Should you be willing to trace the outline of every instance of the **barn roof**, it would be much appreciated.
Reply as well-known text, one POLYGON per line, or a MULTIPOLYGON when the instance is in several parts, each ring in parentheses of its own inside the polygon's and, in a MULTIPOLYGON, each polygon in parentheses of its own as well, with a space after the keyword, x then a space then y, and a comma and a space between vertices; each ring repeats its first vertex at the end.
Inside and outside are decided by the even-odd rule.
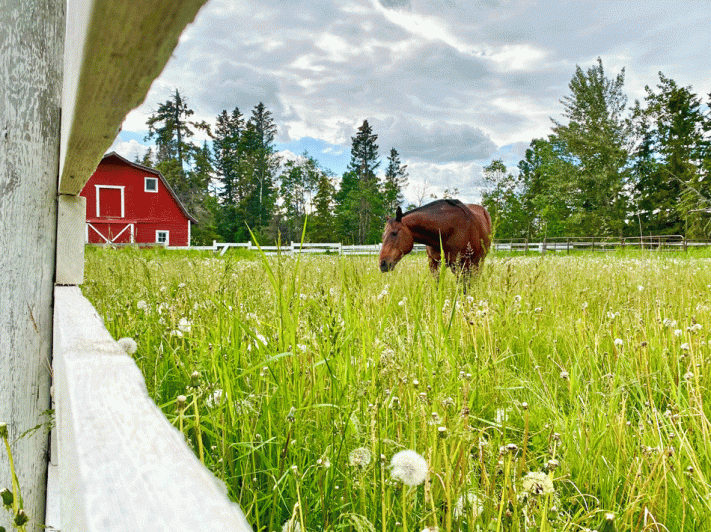
POLYGON ((157 176, 166 188, 182 212, 192 223, 197 224, 197 220, 192 216, 189 213, 170 186, 165 178, 160 171, 128 160, 115 152, 109 152, 103 156, 101 162, 109 158, 113 157, 130 166, 143 171, 157 176))

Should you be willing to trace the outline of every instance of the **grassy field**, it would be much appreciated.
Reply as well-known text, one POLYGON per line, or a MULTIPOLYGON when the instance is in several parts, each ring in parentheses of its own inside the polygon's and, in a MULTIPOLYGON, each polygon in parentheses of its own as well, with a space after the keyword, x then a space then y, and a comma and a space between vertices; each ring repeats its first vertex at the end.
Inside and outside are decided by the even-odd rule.
POLYGON ((623 253, 559 256, 491 257, 467 295, 462 294, 449 271, 436 282, 429 274, 424 256, 406 256, 393 273, 380 274, 375 257, 252 257, 138 250, 88 249, 84 289, 115 338, 132 337, 139 347, 133 356, 142 369, 150 394, 205 464, 221 479, 257 531, 590 530, 711 530, 711 406, 709 364, 711 332, 711 259, 698 254, 623 253))

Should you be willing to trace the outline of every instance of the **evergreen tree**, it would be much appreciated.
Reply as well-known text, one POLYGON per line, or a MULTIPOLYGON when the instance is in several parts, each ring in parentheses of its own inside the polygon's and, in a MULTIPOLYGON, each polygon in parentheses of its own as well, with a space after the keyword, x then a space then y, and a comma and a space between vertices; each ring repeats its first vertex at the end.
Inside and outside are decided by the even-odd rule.
POLYGON ((633 161, 638 208, 638 220, 644 234, 685 234, 696 237, 706 236, 708 218, 697 211, 711 207, 711 185, 706 182, 710 171, 706 165, 709 149, 710 120, 704 113, 701 100, 689 87, 681 87, 659 72, 660 81, 657 92, 646 86, 645 108, 639 101, 635 102, 631 122, 636 142, 633 161))
POLYGON ((382 232, 382 219, 384 215, 383 200, 377 175, 375 173, 380 163, 378 156, 377 135, 373 133, 368 121, 364 120, 355 137, 352 137, 351 159, 346 172, 342 177, 340 189, 337 194, 337 214, 341 228, 341 232, 346 240, 360 244, 378 241, 382 232))
POLYGON ((148 168, 154 168, 153 153, 152 148, 150 147, 149 146, 146 152, 139 162, 138 160, 136 161, 143 166, 147 167, 148 168))
POLYGON ((333 177, 329 171, 325 170, 318 175, 318 182, 316 186, 316 193, 313 200, 313 213, 307 227, 307 231, 310 241, 317 242, 330 242, 337 239, 334 212, 334 206, 336 190, 333 177))
POLYGON ((205 141, 202 147, 193 151, 193 166, 187 173, 187 180, 191 191, 188 202, 185 206, 192 215, 196 218, 198 223, 192 228, 192 244, 197 245, 210 245, 214 239, 220 238, 215 228, 216 199, 209 192, 209 185, 214 173, 211 151, 205 141))
POLYGON ((404 196, 402 191, 407 185, 408 180, 407 165, 402 165, 398 151, 392 147, 388 159, 388 164, 385 172, 384 181, 382 189, 383 197, 383 207, 386 213, 394 213, 404 200, 404 196))
POLYGON ((241 139, 240 146, 244 156, 240 163, 242 180, 246 188, 243 203, 247 217, 246 221, 255 233, 264 232, 272 217, 276 200, 275 188, 275 178, 280 163, 273 142, 276 135, 277 129, 270 112, 265 108, 264 104, 260 102, 253 111, 241 139))
POLYGON ((194 129, 208 129, 205 123, 197 123, 187 120, 193 114, 193 110, 188 107, 187 102, 176 89, 171 98, 159 106, 157 111, 149 117, 147 122, 148 130, 147 140, 156 140, 156 167, 164 176, 180 200, 185 204, 196 203, 191 195, 197 192, 189 180, 187 171, 191 168, 195 156, 200 148, 187 142, 194 134, 194 129))
POLYGON ((598 58, 597 64, 585 72, 578 66, 569 86, 571 94, 562 100, 564 107, 563 115, 569 122, 565 125, 555 121, 553 131, 576 161, 577 171, 574 175, 577 190, 575 210, 580 217, 579 224, 583 231, 598 231, 604 234, 622 234, 628 209, 628 195, 623 191, 627 180, 626 168, 627 164, 626 133, 623 115, 626 107, 626 98, 622 92, 624 81, 624 69, 612 80, 605 75, 602 61, 598 58))
POLYGON ((236 106, 230 115, 225 109, 217 116, 213 139, 213 155, 215 163, 215 170, 219 186, 217 194, 223 205, 235 205, 241 198, 239 192, 241 151, 240 146, 241 135, 244 129, 244 118, 236 106))

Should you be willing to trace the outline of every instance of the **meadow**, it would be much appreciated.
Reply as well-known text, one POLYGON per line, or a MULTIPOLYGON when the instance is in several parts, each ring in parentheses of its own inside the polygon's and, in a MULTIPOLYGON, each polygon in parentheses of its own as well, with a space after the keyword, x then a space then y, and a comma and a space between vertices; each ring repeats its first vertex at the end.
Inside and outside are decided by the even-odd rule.
POLYGON ((711 352, 711 257, 703 253, 618 252, 605 254, 490 256, 466 295, 448 272, 433 280, 423 255, 406 256, 392 273, 380 274, 375 257, 304 256, 300 257, 170 252, 155 250, 89 248, 83 292, 94 303, 110 332, 126 346, 144 373, 149 393, 202 461, 225 485, 230 498, 238 502, 256 531, 392 531, 655 530, 688 531, 711 530, 711 399, 708 366, 711 352))

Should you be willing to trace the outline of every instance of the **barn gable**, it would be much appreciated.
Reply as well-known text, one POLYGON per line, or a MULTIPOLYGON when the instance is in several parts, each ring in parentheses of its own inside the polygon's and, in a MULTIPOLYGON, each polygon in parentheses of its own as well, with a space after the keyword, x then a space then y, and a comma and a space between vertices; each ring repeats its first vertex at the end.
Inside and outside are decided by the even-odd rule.
POLYGON ((91 243, 123 243, 160 244, 174 246, 188 246, 190 242, 191 224, 197 222, 186 210, 160 172, 130 161, 112 151, 104 157, 80 194, 87 198, 86 215, 86 242, 91 243))

